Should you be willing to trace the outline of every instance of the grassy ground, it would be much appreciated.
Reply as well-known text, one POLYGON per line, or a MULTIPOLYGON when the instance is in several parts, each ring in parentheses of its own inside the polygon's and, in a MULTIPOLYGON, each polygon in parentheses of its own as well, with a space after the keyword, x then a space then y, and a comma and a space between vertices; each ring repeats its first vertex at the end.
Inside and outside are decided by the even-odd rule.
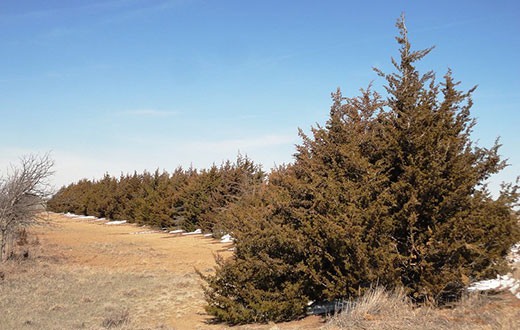
MULTIPOLYGON (((213 272, 214 254, 230 255, 229 246, 211 238, 204 238, 200 235, 186 236, 161 233, 135 234, 146 229, 131 225, 106 226, 101 222, 69 219, 59 215, 51 215, 51 222, 49 226, 33 229, 29 239, 29 244, 20 248, 20 254, 26 249, 30 250, 29 258, 13 260, 0 265, 0 330, 35 329, 212 329, 229 328, 222 324, 212 324, 211 316, 205 313, 201 281, 194 268, 206 273, 213 272)), ((319 317, 313 317, 300 321, 276 325, 283 329, 315 329, 324 323, 319 317)), ((245 329, 271 329, 274 325, 251 325, 239 327, 245 329)))
MULTIPOLYGON (((212 324, 211 316, 205 313, 201 282, 194 268, 207 273, 213 271, 215 253, 230 256, 229 245, 221 244, 216 240, 195 235, 191 236, 169 235, 164 233, 136 234, 147 229, 131 225, 106 226, 101 222, 69 219, 59 215, 51 215, 51 225, 33 229, 26 244, 18 247, 18 255, 29 250, 29 258, 19 258, 0 265, 0 329, 144 329, 219 329, 228 327, 222 324, 212 324)), ((387 293, 377 288, 353 304, 344 313, 328 318, 314 316, 298 321, 279 324, 260 324, 235 327, 241 329, 446 329, 452 330, 481 329, 520 329, 520 301, 508 293, 470 296, 449 309, 416 308, 399 292, 387 293)))
POLYGON ((198 289, 199 282, 195 274, 182 276, 164 271, 149 271, 127 272, 120 269, 110 270, 78 265, 68 265, 56 257, 50 258, 44 255, 34 256, 33 250, 31 260, 12 260, 2 267, 3 279, 0 289, 0 309, 2 313, 0 329, 93 329, 113 327, 131 329, 168 328, 169 318, 173 316, 181 318, 188 313, 194 300, 201 301, 202 297, 198 289))

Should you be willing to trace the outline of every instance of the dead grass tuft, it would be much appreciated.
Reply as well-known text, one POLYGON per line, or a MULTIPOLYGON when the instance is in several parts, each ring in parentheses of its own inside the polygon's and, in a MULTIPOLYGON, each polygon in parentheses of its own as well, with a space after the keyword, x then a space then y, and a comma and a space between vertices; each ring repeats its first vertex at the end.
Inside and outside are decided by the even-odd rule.
POLYGON ((126 324, 130 323, 130 315, 128 310, 126 309, 121 309, 119 310, 113 311, 112 313, 103 320, 102 325, 103 327, 108 328, 119 327, 126 324))
POLYGON ((375 288, 354 302, 347 304, 343 312, 332 317, 325 328, 330 329, 426 329, 443 330, 498 329, 520 329, 520 309, 503 302, 497 303, 498 298, 477 294, 473 294, 465 297, 451 308, 438 309, 425 306, 418 307, 413 304, 405 294, 403 290, 388 292, 381 288, 375 288))
POLYGON ((83 297, 81 300, 82 303, 91 303, 93 300, 89 297, 83 297))

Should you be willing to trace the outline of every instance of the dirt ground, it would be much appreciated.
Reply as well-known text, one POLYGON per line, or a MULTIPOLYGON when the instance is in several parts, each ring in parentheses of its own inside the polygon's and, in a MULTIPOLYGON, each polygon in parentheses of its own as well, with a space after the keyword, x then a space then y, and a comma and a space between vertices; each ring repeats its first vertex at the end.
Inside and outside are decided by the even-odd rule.
MULTIPOLYGON (((228 326, 220 324, 212 324, 212 318, 203 310, 204 302, 200 279, 194 269, 207 273, 213 272, 215 254, 230 256, 230 244, 223 244, 213 238, 194 235, 167 234, 163 232, 147 233, 151 229, 129 224, 107 225, 99 221, 73 219, 51 212, 48 225, 32 229, 38 240, 39 256, 28 269, 21 265, 22 269, 3 269, 6 285, 0 286, 0 310, 5 310, 4 317, 0 322, 0 329, 67 329, 82 328, 91 329, 102 328, 118 321, 129 329, 222 329, 228 326)), ((299 321, 281 324, 251 325, 235 328, 254 329, 314 329, 324 325, 321 317, 309 317, 299 321)))

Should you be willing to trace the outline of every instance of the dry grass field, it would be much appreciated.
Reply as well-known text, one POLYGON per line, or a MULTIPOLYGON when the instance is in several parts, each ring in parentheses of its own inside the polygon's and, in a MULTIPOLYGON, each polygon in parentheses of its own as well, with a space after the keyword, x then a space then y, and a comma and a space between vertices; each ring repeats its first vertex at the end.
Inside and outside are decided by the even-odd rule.
MULTIPOLYGON (((229 245, 201 235, 181 236, 161 232, 136 234, 151 230, 128 224, 110 226, 91 220, 72 219, 56 214, 50 214, 50 224, 32 229, 26 247, 31 251, 28 260, 12 260, 0 266, 0 329, 208 329, 228 328, 222 324, 213 324, 210 316, 205 313, 201 282, 195 271, 213 272, 214 254, 230 255, 229 245)), ((401 293, 388 294, 380 290, 375 290, 342 314, 326 319, 314 316, 298 321, 280 324, 252 325, 234 327, 240 329, 452 329, 520 329, 520 301, 508 293, 487 296, 475 295, 449 309, 414 308, 401 293)))
MULTIPOLYGON (((201 281, 196 273, 195 268, 205 273, 213 271, 215 253, 230 256, 229 249, 231 245, 200 235, 187 236, 166 234, 162 232, 137 234, 151 229, 128 224, 109 226, 101 222, 73 219, 50 213, 50 225, 33 228, 29 240, 30 260, 13 260, 0 266, 0 312, 0 329, 103 329, 107 328, 128 329, 219 329, 228 327, 221 324, 212 324, 212 318, 205 313, 201 281)), ((278 325, 282 329, 310 329, 318 327, 324 323, 319 317, 312 317, 301 321, 278 325)), ((274 325, 252 325, 241 327, 247 329, 270 329, 274 325)))

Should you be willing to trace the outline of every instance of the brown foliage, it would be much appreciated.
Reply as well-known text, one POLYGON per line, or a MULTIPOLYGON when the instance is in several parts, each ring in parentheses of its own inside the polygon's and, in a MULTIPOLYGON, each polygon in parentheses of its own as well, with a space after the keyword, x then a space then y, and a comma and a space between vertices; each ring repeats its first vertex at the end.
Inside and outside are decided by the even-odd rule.
POLYGON ((312 138, 300 132, 304 142, 297 147, 294 164, 271 173, 267 187, 229 215, 234 219, 235 254, 232 260, 220 262, 215 276, 206 277, 207 310, 221 320, 231 323, 284 320, 304 316, 307 301, 330 301, 359 297, 376 284, 391 288, 403 287, 414 302, 433 302, 442 304, 459 298, 469 281, 495 275, 506 267, 504 257, 511 245, 519 239, 518 213, 513 210, 520 197, 518 184, 505 185, 498 198, 492 199, 483 182, 506 166, 498 154, 499 144, 486 148, 475 146, 469 137, 475 122, 470 116, 472 89, 466 93, 458 90, 449 70, 440 85, 432 72, 421 75, 413 65, 432 50, 411 51, 403 18, 396 23, 399 30, 400 62, 394 61, 396 72, 388 75, 376 70, 387 82, 385 99, 369 88, 356 98, 344 98, 339 90, 332 95, 333 103, 327 125, 312 128, 312 138))

